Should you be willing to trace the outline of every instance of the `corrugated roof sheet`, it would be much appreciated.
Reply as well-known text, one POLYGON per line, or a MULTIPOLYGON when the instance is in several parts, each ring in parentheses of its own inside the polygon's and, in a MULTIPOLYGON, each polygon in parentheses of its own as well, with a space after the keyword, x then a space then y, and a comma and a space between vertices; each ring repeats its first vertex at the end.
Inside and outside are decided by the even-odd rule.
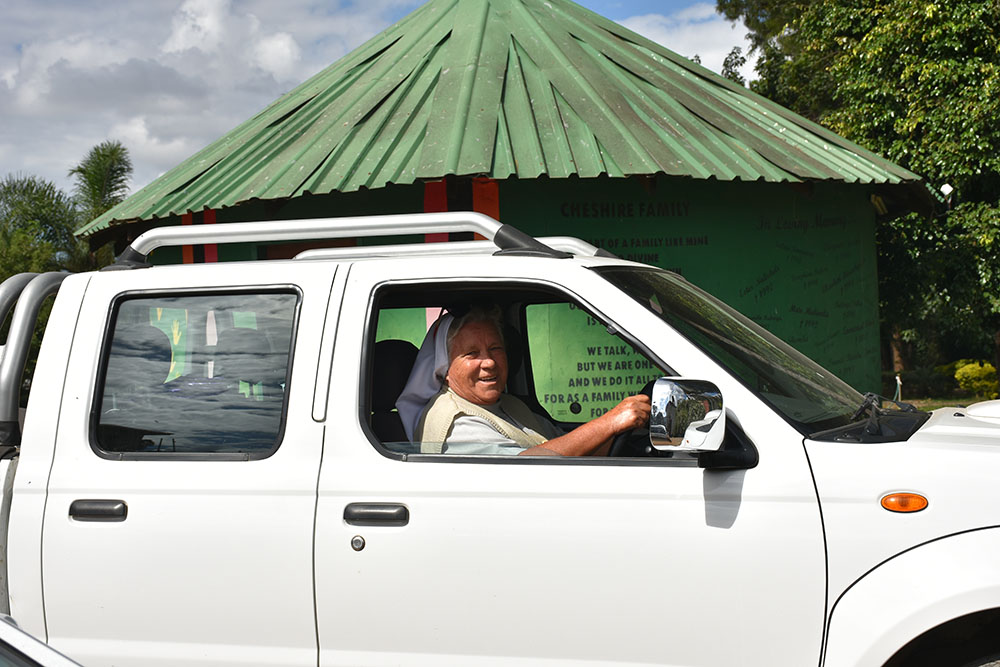
POLYGON ((918 177, 625 28, 567 0, 432 0, 80 230, 87 235, 119 221, 147 220, 209 208, 218 209, 253 199, 274 199, 410 183, 455 174, 508 178, 621 176, 659 173, 704 179, 781 181, 830 180, 879 184, 919 181, 918 177))

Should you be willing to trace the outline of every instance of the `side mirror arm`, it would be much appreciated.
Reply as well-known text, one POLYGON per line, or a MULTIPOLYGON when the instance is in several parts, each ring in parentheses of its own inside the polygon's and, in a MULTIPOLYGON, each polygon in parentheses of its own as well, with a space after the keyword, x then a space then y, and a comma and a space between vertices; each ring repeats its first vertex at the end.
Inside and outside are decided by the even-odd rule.
POLYGON ((758 450, 730 413, 726 418, 726 430, 722 445, 718 451, 702 452, 698 454, 698 466, 703 469, 714 470, 725 470, 748 469, 755 468, 759 461, 758 450))

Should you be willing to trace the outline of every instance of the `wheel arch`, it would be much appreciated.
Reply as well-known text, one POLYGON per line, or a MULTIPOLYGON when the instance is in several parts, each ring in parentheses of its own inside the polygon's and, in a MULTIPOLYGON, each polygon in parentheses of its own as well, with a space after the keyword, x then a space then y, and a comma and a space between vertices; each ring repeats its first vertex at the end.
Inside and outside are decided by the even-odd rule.
POLYGON ((931 629, 912 640, 898 651, 885 663, 884 667, 920 667, 927 666, 944 667, 969 665, 975 660, 987 657, 995 657, 1000 651, 1000 607, 973 613, 948 621, 931 629))
POLYGON ((885 561, 865 574, 844 591, 834 604, 830 615, 823 667, 878 667, 884 665, 900 667, 911 663, 899 662, 916 646, 925 646, 927 642, 942 639, 950 633, 972 631, 978 623, 992 619, 994 614, 1000 614, 1000 570, 991 554, 1000 553, 1000 528, 991 527, 948 536, 914 547, 885 561))

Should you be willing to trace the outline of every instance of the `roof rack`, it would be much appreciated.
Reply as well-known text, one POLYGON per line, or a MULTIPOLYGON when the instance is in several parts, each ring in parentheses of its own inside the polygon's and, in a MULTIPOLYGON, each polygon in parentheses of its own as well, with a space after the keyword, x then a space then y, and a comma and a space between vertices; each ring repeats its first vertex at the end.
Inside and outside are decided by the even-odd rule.
MULTIPOLYGON (((486 253, 495 251, 496 247, 491 241, 457 241, 453 242, 441 242, 372 246, 358 246, 312 249, 301 252, 295 256, 295 260, 332 259, 344 259, 370 257, 435 256, 444 256, 465 254, 486 253)), ((553 249, 579 256, 614 256, 609 253, 579 239, 572 237, 538 237, 539 242, 553 249)))
POLYGON ((114 266, 119 269, 146 266, 149 253, 158 247, 214 243, 263 242, 461 232, 472 232, 482 235, 504 254, 536 255, 560 258, 570 257, 568 253, 556 250, 513 227, 482 214, 473 212, 445 212, 437 213, 267 221, 191 226, 175 226, 155 228, 140 235, 119 257, 114 266))

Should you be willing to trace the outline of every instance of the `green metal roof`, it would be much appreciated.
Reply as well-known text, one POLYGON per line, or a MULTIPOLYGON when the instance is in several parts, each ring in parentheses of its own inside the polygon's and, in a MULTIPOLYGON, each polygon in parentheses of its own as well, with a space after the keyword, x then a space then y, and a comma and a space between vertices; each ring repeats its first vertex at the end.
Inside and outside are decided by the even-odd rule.
POLYGON ((526 179, 664 174, 706 179, 787 182, 818 180, 888 184, 920 181, 919 177, 585 8, 567 0, 432 0, 78 231, 89 235, 118 222, 153 219, 209 208, 219 209, 254 199, 276 199, 409 183, 454 174, 526 179))

